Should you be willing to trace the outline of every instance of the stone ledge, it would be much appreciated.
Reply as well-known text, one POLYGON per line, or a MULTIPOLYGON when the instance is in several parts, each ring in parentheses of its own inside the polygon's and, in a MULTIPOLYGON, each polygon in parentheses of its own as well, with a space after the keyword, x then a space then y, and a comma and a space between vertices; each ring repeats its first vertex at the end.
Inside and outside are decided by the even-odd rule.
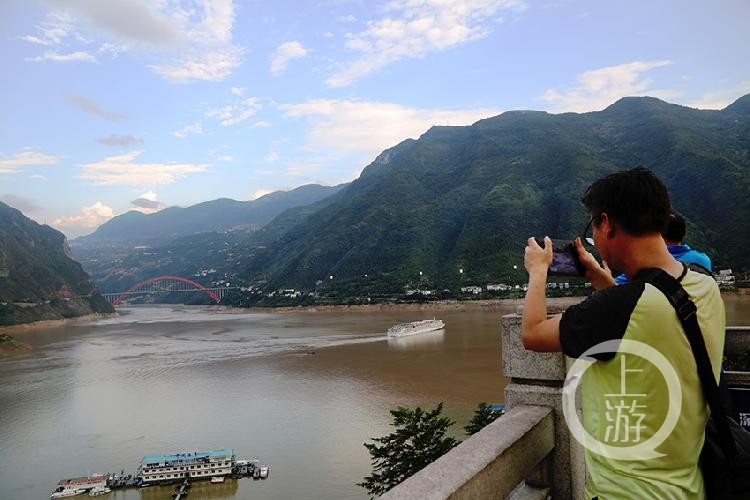
POLYGON ((517 314, 511 314, 501 317, 501 330, 503 373, 506 377, 547 381, 556 381, 560 382, 565 379, 567 371, 566 357, 561 353, 540 353, 527 350, 523 345, 521 338, 521 316, 517 314))
POLYGON ((382 496, 385 500, 438 499, 503 499, 509 496, 522 481, 536 470, 554 448, 554 423, 551 409, 539 406, 519 406, 510 410, 504 415, 416 474, 382 496))

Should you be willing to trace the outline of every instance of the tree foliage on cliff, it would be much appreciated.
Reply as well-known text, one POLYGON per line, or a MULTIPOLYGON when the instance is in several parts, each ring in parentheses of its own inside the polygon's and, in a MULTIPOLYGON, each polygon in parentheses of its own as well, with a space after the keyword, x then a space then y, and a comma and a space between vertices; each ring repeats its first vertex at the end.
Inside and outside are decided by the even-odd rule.
POLYGON ((391 411, 395 431, 383 437, 373 439, 374 443, 364 443, 370 454, 373 466, 373 474, 365 477, 363 482, 357 485, 364 487, 372 495, 381 495, 441 456, 457 445, 460 441, 446 435, 446 431, 454 422, 448 418, 440 415, 444 404, 440 403, 437 407, 431 410, 425 410, 420 407, 413 409, 401 407, 391 411))

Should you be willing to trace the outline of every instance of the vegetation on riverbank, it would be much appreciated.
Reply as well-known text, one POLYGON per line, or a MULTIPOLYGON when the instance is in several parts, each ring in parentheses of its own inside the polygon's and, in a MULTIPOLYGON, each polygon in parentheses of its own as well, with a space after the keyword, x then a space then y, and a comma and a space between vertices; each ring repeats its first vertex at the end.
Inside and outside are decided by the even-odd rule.
POLYGON ((30 350, 30 346, 26 344, 20 342, 11 336, 6 334, 0 334, 0 354, 10 352, 25 351, 30 350))

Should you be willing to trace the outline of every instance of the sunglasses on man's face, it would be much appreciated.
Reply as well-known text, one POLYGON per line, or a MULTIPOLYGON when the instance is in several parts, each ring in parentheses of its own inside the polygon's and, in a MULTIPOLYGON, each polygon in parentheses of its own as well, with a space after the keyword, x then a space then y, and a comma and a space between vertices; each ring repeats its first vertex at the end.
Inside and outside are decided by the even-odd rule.
POLYGON ((581 236, 581 241, 587 243, 592 246, 594 246, 593 233, 592 229, 592 225, 596 219, 600 218, 597 214, 596 216, 592 216, 587 224, 584 229, 581 236))

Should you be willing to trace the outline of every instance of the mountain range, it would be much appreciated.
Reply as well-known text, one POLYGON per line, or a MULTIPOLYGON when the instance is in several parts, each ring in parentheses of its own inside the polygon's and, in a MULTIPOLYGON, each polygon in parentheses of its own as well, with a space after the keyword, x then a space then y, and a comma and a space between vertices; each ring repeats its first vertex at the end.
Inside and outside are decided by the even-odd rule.
POLYGON ((40 225, 25 216, 19 211, 0 202, 0 325, 8 325, 35 321, 68 318, 94 313, 111 313, 115 310, 95 289, 83 268, 72 257, 64 235, 48 226, 40 225))
POLYGON ((584 189, 594 180, 611 172, 640 165, 651 169, 668 185, 674 206, 688 221, 687 243, 709 254, 717 267, 750 270, 750 254, 745 250, 750 242, 750 94, 722 110, 697 110, 649 97, 623 98, 600 112, 552 114, 536 111, 510 111, 465 127, 434 126, 416 140, 409 139, 383 152, 351 183, 318 201, 286 210, 257 230, 187 236, 150 251, 148 256, 129 255, 116 270, 91 272, 96 281, 124 287, 126 280, 172 272, 195 273, 209 265, 231 281, 274 288, 330 289, 349 296, 381 291, 403 291, 404 287, 454 289, 462 285, 524 280, 523 249, 529 235, 571 239, 580 233, 588 218, 579 201, 584 189))
POLYGON ((91 234, 71 240, 72 247, 123 246, 127 247, 148 245, 149 246, 162 245, 180 237, 203 232, 245 228, 253 229, 264 225, 286 209, 315 202, 340 190, 345 185, 333 186, 325 186, 310 184, 288 191, 277 191, 249 201, 241 201, 225 198, 204 202, 184 208, 178 207, 170 207, 151 214, 146 214, 133 210, 113 218, 100 226, 91 234))

